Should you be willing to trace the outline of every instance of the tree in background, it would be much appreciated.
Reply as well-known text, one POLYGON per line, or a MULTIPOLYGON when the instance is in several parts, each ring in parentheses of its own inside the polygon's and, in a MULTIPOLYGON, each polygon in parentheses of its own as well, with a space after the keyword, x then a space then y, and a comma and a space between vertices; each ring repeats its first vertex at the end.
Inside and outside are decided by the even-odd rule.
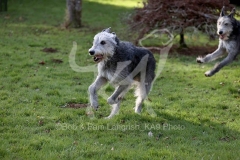
POLYGON ((136 42, 137 44, 139 39, 143 38, 144 35, 155 29, 163 28, 167 28, 171 31, 180 35, 180 47, 187 47, 184 38, 184 30, 189 27, 194 27, 204 32, 212 38, 216 33, 216 22, 219 16, 221 8, 224 6, 229 10, 235 7, 229 3, 229 0, 148 0, 147 3, 143 2, 143 8, 136 8, 134 13, 130 15, 130 18, 126 20, 130 27, 132 31, 137 31, 139 36, 137 37, 136 42))
POLYGON ((7 7, 8 9, 7 5, 8 1, 6 0, 0 0, 0 12, 5 11, 7 11, 7 7))
POLYGON ((76 28, 81 27, 82 23, 81 25, 82 8, 82 0, 66 0, 66 8, 67 6, 66 13, 64 27, 67 28, 68 28, 73 22, 76 28))

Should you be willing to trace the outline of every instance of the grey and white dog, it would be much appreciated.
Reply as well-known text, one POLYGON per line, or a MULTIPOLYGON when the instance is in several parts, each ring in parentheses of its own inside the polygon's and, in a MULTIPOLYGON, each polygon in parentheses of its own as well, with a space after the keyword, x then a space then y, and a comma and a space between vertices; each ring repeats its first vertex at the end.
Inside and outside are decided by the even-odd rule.
POLYGON ((224 54, 226 52, 228 53, 227 57, 220 62, 220 63, 215 65, 215 66, 212 70, 205 72, 205 76, 209 77, 213 75, 226 65, 232 62, 240 52, 240 22, 235 19, 234 16, 235 12, 235 8, 234 7, 229 15, 225 15, 225 7, 223 7, 221 11, 220 16, 218 19, 217 24, 217 33, 219 36, 219 44, 217 50, 212 53, 207 55, 203 58, 204 57, 199 57, 195 60, 199 63, 203 63, 212 61, 218 58, 224 54))
POLYGON ((108 104, 112 105, 112 110, 110 114, 107 118, 113 117, 118 111, 120 107, 120 103, 123 97, 127 92, 132 85, 132 84, 136 84, 135 94, 136 98, 135 110, 136 114, 141 112, 142 104, 144 100, 147 96, 151 88, 155 75, 154 73, 156 64, 153 54, 149 50, 134 46, 131 42, 120 41, 114 32, 110 33, 110 28, 108 28, 95 35, 93 45, 89 50, 89 55, 93 56, 93 60, 97 63, 98 69, 98 75, 96 79, 89 87, 90 103, 93 108, 97 110, 99 106, 97 92, 102 86, 108 82, 114 86, 115 90, 113 94, 107 99, 108 104))

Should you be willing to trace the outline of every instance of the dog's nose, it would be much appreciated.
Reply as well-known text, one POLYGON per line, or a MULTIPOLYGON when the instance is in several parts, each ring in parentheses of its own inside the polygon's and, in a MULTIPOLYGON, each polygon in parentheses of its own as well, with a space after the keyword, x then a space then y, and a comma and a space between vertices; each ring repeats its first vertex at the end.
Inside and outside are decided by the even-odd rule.
POLYGON ((219 35, 223 34, 223 31, 219 31, 219 35))
POLYGON ((94 55, 95 51, 93 50, 89 50, 89 53, 90 55, 94 55))

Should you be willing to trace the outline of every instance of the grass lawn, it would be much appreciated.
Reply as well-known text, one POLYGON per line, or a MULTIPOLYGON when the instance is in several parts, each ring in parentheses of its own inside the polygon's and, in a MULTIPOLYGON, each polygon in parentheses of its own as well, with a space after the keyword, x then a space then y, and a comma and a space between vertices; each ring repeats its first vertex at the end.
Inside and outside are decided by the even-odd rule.
MULTIPOLYGON (((114 1, 106 0, 83 0, 83 27, 79 29, 71 28, 67 30, 61 29, 60 25, 64 20, 65 0, 43 0, 38 2, 33 0, 9 0, 9 11, 0 13, 0 112, 0 159, 16 159, 20 160, 31 159, 140 159, 180 159, 185 160, 200 159, 211 159, 234 160, 239 159, 240 131, 240 65, 239 58, 211 78, 206 78, 203 73, 213 67, 216 62, 200 65, 195 62, 196 56, 184 56, 172 51, 168 56, 166 63, 151 92, 141 115, 136 115, 133 110, 134 102, 133 91, 127 94, 122 103, 119 114, 109 121, 104 119, 110 112, 110 107, 106 102, 105 96, 99 96, 100 109, 92 115, 87 107, 80 108, 68 107, 70 103, 88 104, 88 96, 87 89, 94 79, 96 72, 76 72, 70 67, 69 56, 74 40, 77 44, 76 63, 80 66, 93 66, 94 62, 88 54, 88 50, 92 44, 93 35, 105 28, 110 27, 122 39, 126 40, 131 39, 126 32, 126 26, 121 23, 121 17, 138 5, 138 0, 118 0, 114 1), (55 52, 43 52, 50 48, 55 52)), ((203 35, 195 34, 187 37, 186 42, 191 45, 201 41, 201 46, 209 43, 203 35)), ((107 85, 104 94, 110 95, 114 88, 107 85)), ((157 51, 154 56, 159 60, 159 55, 157 51)), ((217 40, 213 42, 217 46, 217 40)))

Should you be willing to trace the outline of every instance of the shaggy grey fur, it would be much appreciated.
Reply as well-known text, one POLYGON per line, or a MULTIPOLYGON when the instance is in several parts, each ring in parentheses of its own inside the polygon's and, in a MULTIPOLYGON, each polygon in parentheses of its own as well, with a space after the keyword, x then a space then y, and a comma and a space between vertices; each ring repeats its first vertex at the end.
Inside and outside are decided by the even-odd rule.
POLYGON ((141 112, 142 104, 144 100, 147 96, 151 88, 152 82, 155 76, 155 60, 153 54, 148 50, 143 48, 137 47, 132 44, 128 42, 120 41, 114 32, 110 33, 110 28, 108 28, 99 33, 94 36, 93 46, 89 50, 89 55, 93 56, 93 60, 98 63, 98 75, 96 79, 89 87, 90 101, 91 105, 94 109, 98 109, 98 99, 97 92, 102 86, 108 82, 112 84, 115 88, 114 93, 108 98, 107 102, 112 105, 112 109, 111 114, 106 118, 111 118, 118 112, 122 98, 129 89, 133 83, 136 85, 135 94, 136 98, 135 110, 136 114, 141 112))
POLYGON ((199 63, 202 63, 209 62, 218 58, 224 54, 226 51, 229 55, 218 64, 216 64, 214 68, 212 70, 205 72, 205 76, 209 77, 213 75, 226 65, 232 62, 240 52, 240 22, 235 19, 234 16, 235 12, 235 8, 233 8, 233 9, 229 15, 225 15, 224 7, 223 7, 219 18, 217 22, 217 33, 219 36, 219 44, 217 50, 212 53, 207 55, 203 58, 204 57, 199 57, 195 60, 199 63))

